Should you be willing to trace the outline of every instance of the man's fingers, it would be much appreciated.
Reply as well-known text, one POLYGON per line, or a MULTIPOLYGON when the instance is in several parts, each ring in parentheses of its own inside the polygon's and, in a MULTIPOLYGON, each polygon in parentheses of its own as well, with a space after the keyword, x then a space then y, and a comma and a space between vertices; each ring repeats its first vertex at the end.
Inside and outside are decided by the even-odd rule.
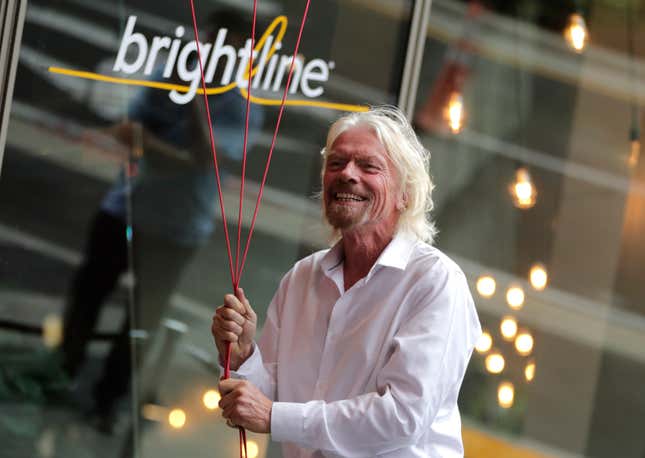
POLYGON ((233 321, 227 320, 224 320, 220 321, 220 329, 224 330, 225 331, 232 332, 238 336, 242 334, 243 329, 240 325, 233 321))
POLYGON ((234 343, 238 342, 239 339, 238 335, 230 331, 226 331, 220 328, 213 331, 216 335, 216 337, 224 341, 228 341, 229 342, 234 343))
POLYGON ((238 288, 236 292, 236 295, 239 301, 241 302, 245 309, 245 314, 250 317, 255 318, 255 313, 252 308, 250 304, 250 303, 246 297, 243 289, 242 288, 238 288))
POLYGON ((239 313, 233 309, 228 307, 222 307, 220 311, 219 308, 216 315, 225 320, 233 321, 239 325, 243 326, 246 320, 243 315, 239 313))
POLYGON ((226 294, 224 297, 224 305, 232 309, 241 315, 246 315, 246 308, 234 295, 230 294, 226 294))

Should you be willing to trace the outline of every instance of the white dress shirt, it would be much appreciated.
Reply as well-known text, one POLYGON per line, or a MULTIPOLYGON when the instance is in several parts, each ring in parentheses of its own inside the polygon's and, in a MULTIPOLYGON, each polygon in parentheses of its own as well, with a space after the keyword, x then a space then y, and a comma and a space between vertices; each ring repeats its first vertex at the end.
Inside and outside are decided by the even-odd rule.
POLYGON ((438 249, 399 233, 383 251, 368 275, 345 291, 343 277, 342 244, 338 243, 331 249, 318 252, 300 261, 285 275, 269 307, 262 335, 251 356, 233 375, 250 380, 274 401, 271 416, 272 440, 283 442, 284 458, 325 457, 463 457, 460 416, 457 405, 458 394, 469 359, 481 329, 465 276, 459 267, 438 249))

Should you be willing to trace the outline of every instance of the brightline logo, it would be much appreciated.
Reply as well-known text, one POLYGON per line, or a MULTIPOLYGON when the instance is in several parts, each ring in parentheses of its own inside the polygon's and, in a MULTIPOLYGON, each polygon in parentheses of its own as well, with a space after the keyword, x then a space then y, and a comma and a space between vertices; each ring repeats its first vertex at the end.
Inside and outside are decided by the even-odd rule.
MULTIPOLYGON (((157 66, 160 51, 167 50, 167 57, 163 71, 163 78, 170 78, 175 70, 181 81, 189 84, 186 90, 173 88, 169 93, 170 100, 178 104, 185 104, 193 100, 201 81, 200 69, 196 59, 197 47, 195 40, 190 41, 182 47, 181 39, 185 34, 185 28, 179 25, 175 30, 174 39, 168 36, 153 36, 151 44, 142 33, 134 31, 137 17, 131 14, 127 21, 113 68, 114 72, 120 72, 129 75, 139 72, 143 68, 144 75, 150 75, 157 66)), ((223 65, 218 93, 235 88, 246 89, 248 85, 248 72, 251 48, 251 39, 247 40, 243 48, 236 49, 225 41, 229 30, 225 28, 220 28, 213 43, 199 43, 206 84, 212 83, 218 68, 223 65)), ((285 16, 278 16, 269 26, 256 44, 253 54, 252 88, 277 92, 286 80, 292 59, 291 55, 276 54, 282 47, 282 40, 286 31, 288 20, 285 16), (272 34, 279 26, 276 38, 272 34)), ((316 58, 307 62, 296 57, 289 93, 294 94, 300 91, 306 98, 317 98, 325 92, 322 83, 327 81, 335 63, 316 58)))

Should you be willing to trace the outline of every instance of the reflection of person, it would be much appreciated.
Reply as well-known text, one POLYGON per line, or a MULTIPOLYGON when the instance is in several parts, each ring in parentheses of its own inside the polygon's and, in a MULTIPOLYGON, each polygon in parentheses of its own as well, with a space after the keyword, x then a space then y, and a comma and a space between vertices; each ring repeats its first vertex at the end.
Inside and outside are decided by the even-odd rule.
POLYGON ((437 249, 423 241, 432 241, 433 226, 426 218, 432 185, 426 170, 426 153, 403 115, 393 108, 374 108, 370 112, 345 116, 331 126, 323 154, 323 213, 340 240, 330 249, 318 252, 298 262, 284 278, 269 307, 260 343, 253 344, 256 316, 242 290, 226 297, 213 318, 212 330, 221 360, 227 342, 232 342, 232 379, 220 381, 222 415, 231 423, 256 432, 271 433, 274 440, 283 442, 284 457, 329 456, 434 456, 463 456, 460 419, 457 403, 459 390, 474 344, 482 332, 464 274, 457 265, 437 249))
MULTIPOLYGON (((110 351, 101 377, 94 389, 95 411, 105 422, 98 425, 110 429, 115 403, 127 390, 130 377, 129 327, 152 332, 157 328, 170 296, 180 280, 181 273, 198 248, 207 242, 215 228, 217 191, 202 98, 197 98, 185 106, 172 103, 165 91, 147 88, 140 92, 129 108, 129 120, 109 129, 117 139, 135 149, 139 145, 143 152, 128 176, 122 174, 106 195, 92 224, 83 263, 72 284, 65 313, 64 337, 62 346, 63 364, 70 376, 76 375, 84 359, 88 342, 93 332, 102 306, 117 284, 119 278, 128 268, 128 222, 132 225, 132 246, 136 291, 133 316, 124 322, 121 332, 110 351)), ((246 100, 235 90, 208 97, 219 159, 240 159, 242 154, 245 120, 246 100)), ((262 107, 254 106, 250 112, 249 127, 249 149, 252 145, 263 120, 262 107)), ((242 32, 240 19, 229 13, 215 18, 222 26, 233 27, 237 33, 248 33, 250 26, 242 32), (238 21, 231 25, 231 17, 238 21)), ((155 79, 162 80, 160 68, 155 79)))

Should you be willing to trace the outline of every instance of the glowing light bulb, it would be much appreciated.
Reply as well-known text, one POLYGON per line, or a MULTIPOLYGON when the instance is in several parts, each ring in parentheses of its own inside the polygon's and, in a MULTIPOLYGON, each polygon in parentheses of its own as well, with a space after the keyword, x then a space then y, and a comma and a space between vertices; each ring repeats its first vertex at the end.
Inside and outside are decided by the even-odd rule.
POLYGON ((515 347, 517 351, 520 355, 525 356, 529 355, 532 351, 534 344, 534 340, 532 336, 529 332, 524 330, 519 332, 516 337, 515 342, 515 347))
POLYGON ((578 53, 582 52, 586 45, 588 37, 587 27, 583 17, 579 13, 574 13, 569 18, 568 24, 564 32, 565 39, 572 48, 578 53))
POLYGON ((257 458, 259 454, 259 447, 256 441, 252 440, 248 440, 247 443, 247 457, 250 458, 257 458))
POLYGON ((530 361, 525 367, 524 373, 526 381, 530 382, 534 379, 535 375, 535 363, 534 361, 530 361))
POLYGON ((498 387, 498 402, 501 407, 505 408, 509 408, 513 405, 514 397, 514 385, 510 382, 502 382, 498 387))
POLYGON ((527 209, 531 208, 535 205, 537 198, 537 192, 531 178, 530 174, 526 168, 522 167, 516 170, 515 181, 508 187, 513 200, 514 206, 521 209, 527 209))
POLYGON ((493 296, 496 290, 496 283, 495 279, 491 276, 485 275, 487 276, 480 276, 477 281, 476 287, 479 294, 485 298, 489 298, 493 296))
POLYGON ((219 392, 215 390, 209 390, 204 393, 202 400, 205 407, 210 410, 214 410, 218 408, 218 404, 221 399, 221 396, 219 392))
POLYGON ((518 328, 517 321, 512 317, 508 316, 503 318, 500 324, 500 331, 504 339, 509 341, 515 338, 518 328))
POLYGON ((488 352, 491 348, 493 342, 492 337, 489 332, 485 331, 484 330, 477 342, 475 347, 476 351, 480 353, 484 353, 488 352))
POLYGON ((464 107, 462 95, 458 92, 453 92, 450 96, 449 100, 444 112, 444 116, 453 134, 457 134, 462 130, 464 121, 464 107))
POLYGON ((63 325, 61 317, 56 314, 49 314, 43 319, 42 326, 42 337, 44 345, 49 348, 54 348, 59 346, 62 341, 63 335, 63 325))
POLYGON ((168 415, 168 422, 173 428, 177 429, 181 429, 185 425, 186 421, 186 416, 185 412, 181 409, 176 408, 170 411, 168 415))
POLYGON ((545 267, 542 264, 538 263, 532 266, 529 274, 529 278, 531 285, 535 290, 540 291, 544 290, 546 288, 548 281, 548 275, 545 267))
POLYGON ((506 294, 506 299, 509 306, 510 307, 515 310, 518 310, 522 308, 524 304, 525 298, 524 290, 519 286, 515 285, 508 288, 506 294))
POLYGON ((501 373, 504 369, 505 365, 505 361, 503 356, 497 351, 493 351, 485 358, 485 364, 486 368, 489 372, 493 374, 497 374, 501 373))

